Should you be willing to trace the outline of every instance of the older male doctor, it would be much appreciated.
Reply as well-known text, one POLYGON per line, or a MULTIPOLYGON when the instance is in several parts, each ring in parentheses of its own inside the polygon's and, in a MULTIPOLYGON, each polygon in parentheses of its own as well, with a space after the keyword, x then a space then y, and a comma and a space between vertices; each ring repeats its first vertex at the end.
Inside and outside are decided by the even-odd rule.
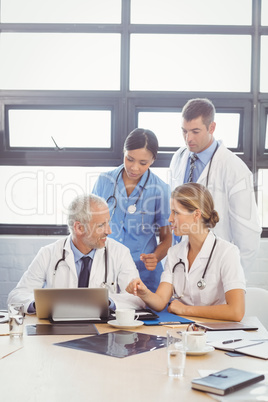
POLYGON ((34 289, 43 287, 52 288, 72 288, 83 287, 96 288, 104 286, 109 289, 110 308, 144 308, 144 304, 139 297, 128 294, 124 289, 133 278, 139 277, 139 273, 128 248, 116 241, 107 237, 111 232, 109 224, 110 219, 109 210, 105 200, 95 195, 77 196, 70 205, 68 212, 68 225, 71 234, 66 238, 61 239, 41 249, 15 288, 10 293, 8 297, 8 303, 21 302, 25 304, 25 310, 28 314, 35 313, 34 289), (89 257, 86 263, 84 257, 89 257))

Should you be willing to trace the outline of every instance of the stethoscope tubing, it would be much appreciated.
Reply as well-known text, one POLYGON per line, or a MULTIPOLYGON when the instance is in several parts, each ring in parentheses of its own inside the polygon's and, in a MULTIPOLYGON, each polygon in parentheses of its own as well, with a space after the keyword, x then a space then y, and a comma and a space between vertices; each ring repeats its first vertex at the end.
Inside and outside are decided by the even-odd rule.
MULTIPOLYGON (((55 277, 60 263, 63 261, 65 261, 65 245, 68 238, 69 237, 67 237, 64 242, 63 247, 62 256, 57 262, 55 265, 53 273, 54 282, 55 281, 55 277)), ((108 270, 108 260, 107 249, 108 248, 104 247, 104 251, 105 269, 105 275, 103 285, 104 286, 109 285, 107 284, 108 270)))
MULTIPOLYGON (((217 237, 215 236, 214 244, 213 245, 207 262, 201 278, 197 283, 197 286, 199 290, 203 290, 206 286, 206 283, 204 279, 209 265, 211 259, 217 242, 217 237)), ((172 274, 174 275, 175 268, 181 264, 182 266, 183 264, 184 274, 185 276, 185 264, 181 258, 180 259, 176 264, 175 263, 172 269, 172 274)), ((174 289, 174 285, 173 283, 173 287, 174 289)))
MULTIPOLYGON (((119 178, 124 169, 124 167, 122 167, 117 175, 114 186, 113 194, 107 198, 106 203, 107 201, 107 203, 113 199, 114 201, 113 212, 112 210, 111 216, 111 220, 113 216, 116 208, 117 206, 117 200, 116 196, 115 196, 119 178)), ((143 192, 146 186, 150 176, 150 169, 148 169, 147 177, 145 182, 134 204, 134 206, 135 208, 137 204, 140 199, 143 192)))

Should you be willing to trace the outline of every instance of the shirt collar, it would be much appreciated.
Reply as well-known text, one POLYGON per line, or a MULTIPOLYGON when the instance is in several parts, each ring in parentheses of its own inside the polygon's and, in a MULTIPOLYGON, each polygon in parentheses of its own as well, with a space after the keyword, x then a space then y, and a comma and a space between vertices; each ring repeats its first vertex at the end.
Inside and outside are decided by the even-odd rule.
POLYGON ((91 250, 88 254, 84 255, 82 252, 77 249, 72 240, 73 239, 70 239, 70 243, 72 251, 74 255, 74 257, 75 263, 83 257, 86 256, 90 256, 93 260, 96 250, 96 249, 91 250))
MULTIPOLYGON (((146 186, 145 188, 144 186, 146 181, 148 177, 149 172, 149 168, 143 175, 140 180, 137 184, 135 188, 136 188, 136 192, 139 187, 144 187, 144 189, 145 190, 146 190, 146 186)), ((122 174, 121 174, 118 180, 118 184, 117 182, 118 187, 121 191, 125 189, 125 186, 122 178, 122 174)), ((121 171, 124 166, 123 164, 118 168, 117 169, 117 174, 121 171)), ((135 196, 136 194, 135 190, 131 195, 131 196, 135 196)))
MULTIPOLYGON (((210 161, 213 154, 217 146, 217 141, 214 139, 211 145, 206 149, 205 150, 200 152, 196 154, 201 162, 205 165, 210 161)), ((190 152, 189 158, 194 153, 192 152, 190 152)))

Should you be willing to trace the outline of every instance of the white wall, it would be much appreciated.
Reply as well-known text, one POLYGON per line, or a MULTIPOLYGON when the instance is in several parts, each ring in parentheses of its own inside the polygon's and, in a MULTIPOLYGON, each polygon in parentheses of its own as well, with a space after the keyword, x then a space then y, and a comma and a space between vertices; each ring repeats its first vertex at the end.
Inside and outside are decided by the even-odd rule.
MULTIPOLYGON (((53 242, 59 237, 49 236, 0 236, 0 309, 6 309, 7 307, 6 303, 8 294, 16 285, 24 272, 40 248, 45 245, 53 242)), ((247 278, 247 286, 254 286, 264 288, 268 290, 268 239, 262 239, 258 257, 254 267, 252 267, 252 271, 247 278)))

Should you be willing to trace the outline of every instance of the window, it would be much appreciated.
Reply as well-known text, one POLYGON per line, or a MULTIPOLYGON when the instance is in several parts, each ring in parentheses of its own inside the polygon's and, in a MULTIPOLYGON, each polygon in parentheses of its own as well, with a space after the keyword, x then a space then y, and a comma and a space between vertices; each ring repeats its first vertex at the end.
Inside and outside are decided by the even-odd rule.
POLYGON ((163 0, 132 0, 131 5, 131 22, 134 24, 167 24, 218 25, 251 25, 251 0, 225 0, 224 2, 221 0, 163 0))
POLYGON ((261 7, 261 25, 265 25, 268 26, 268 0, 262 0, 261 7))
POLYGON ((53 0, 26 0, 1 0, 1 22, 4 23, 83 23, 121 23, 121 0, 75 0, 75 2, 64 0, 57 0, 57 3, 53 0))
MULTIPOLYGON (((160 149, 164 147, 168 147, 176 149, 185 145, 181 131, 181 113, 175 112, 139 112, 138 117, 138 127, 149 127, 157 136, 160 149)), ((229 148, 238 150, 239 147, 240 117, 239 113, 216 113, 215 119, 217 127, 214 137, 215 136, 216 140, 224 140, 224 144, 229 148)))
POLYGON ((170 34, 160 35, 139 34, 131 36, 130 79, 130 90, 167 91, 201 91, 210 92, 214 91, 235 92, 248 92, 250 88, 251 45, 249 36, 199 35, 174 35, 170 34), (210 54, 209 61, 206 54, 210 54))
POLYGON ((118 90, 120 86, 120 34, 107 34, 61 33, 1 33, 0 52, 1 59, 0 68, 0 89, 16 90, 118 90))
POLYGON ((10 108, 8 111, 8 122, 9 128, 8 132, 9 144, 10 147, 41 148, 54 148, 62 150, 69 148, 111 148, 111 111, 91 110, 81 110, 29 109, 14 109, 10 108))
POLYGON ((267 73, 268 69, 268 36, 265 36, 261 37, 261 62, 260 89, 261 92, 268 92, 268 77, 267 73))

